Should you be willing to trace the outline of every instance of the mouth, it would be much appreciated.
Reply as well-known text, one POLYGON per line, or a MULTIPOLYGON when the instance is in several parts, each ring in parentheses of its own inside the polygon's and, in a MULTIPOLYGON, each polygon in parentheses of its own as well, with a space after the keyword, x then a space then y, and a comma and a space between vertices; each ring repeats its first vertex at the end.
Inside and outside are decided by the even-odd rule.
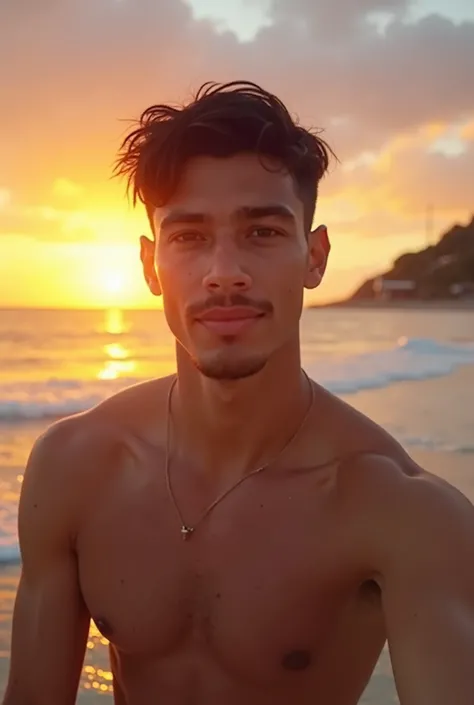
POLYGON ((223 307, 210 309, 197 318, 199 323, 215 334, 223 336, 228 335, 237 335, 253 325, 266 315, 259 310, 248 307, 223 307))

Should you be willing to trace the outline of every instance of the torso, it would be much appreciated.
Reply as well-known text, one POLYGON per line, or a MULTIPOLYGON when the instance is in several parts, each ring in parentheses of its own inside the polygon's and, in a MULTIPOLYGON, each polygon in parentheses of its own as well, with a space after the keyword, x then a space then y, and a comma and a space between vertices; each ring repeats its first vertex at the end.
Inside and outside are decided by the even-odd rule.
MULTIPOLYGON (((356 522, 356 514, 346 513, 340 490, 341 463, 301 470, 278 469, 250 477, 234 490, 198 525, 190 541, 181 540, 180 523, 166 488, 163 450, 131 433, 129 441, 121 435, 109 462, 98 471, 90 469, 84 492, 85 510, 76 538, 80 583, 86 605, 99 630, 110 642, 117 705, 147 705, 156 697, 171 705, 277 705, 327 703, 334 705, 356 705, 370 676, 385 641, 384 623, 378 586, 373 578, 363 522, 356 522)), ((189 469, 175 464, 173 468, 174 486, 183 511, 192 525, 212 499, 203 485, 194 484, 189 469)))

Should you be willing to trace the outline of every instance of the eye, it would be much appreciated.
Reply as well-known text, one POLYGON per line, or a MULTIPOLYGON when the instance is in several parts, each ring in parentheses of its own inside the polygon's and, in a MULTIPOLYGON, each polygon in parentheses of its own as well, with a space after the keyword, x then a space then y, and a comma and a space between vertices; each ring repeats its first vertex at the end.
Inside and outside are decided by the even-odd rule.
POLYGON ((249 234, 251 239, 272 239, 276 237, 280 237, 282 234, 281 232, 273 228, 267 227, 256 227, 251 230, 249 234))
POLYGON ((171 236, 170 241, 175 242, 183 244, 187 244, 199 242, 204 240, 205 238, 203 234, 195 231, 184 231, 186 232, 181 232, 171 236))

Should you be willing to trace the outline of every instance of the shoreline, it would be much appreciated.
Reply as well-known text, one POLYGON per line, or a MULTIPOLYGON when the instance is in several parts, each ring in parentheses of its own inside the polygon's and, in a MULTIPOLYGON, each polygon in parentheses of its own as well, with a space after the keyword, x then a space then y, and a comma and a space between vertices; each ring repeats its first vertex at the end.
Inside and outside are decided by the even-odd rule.
POLYGON ((349 300, 324 304, 313 304, 306 307, 311 309, 318 308, 373 309, 381 310, 386 309, 397 310, 395 309, 406 310, 460 310, 465 311, 474 310, 474 299, 454 300, 449 299, 431 300, 406 300, 386 301, 367 299, 349 300))

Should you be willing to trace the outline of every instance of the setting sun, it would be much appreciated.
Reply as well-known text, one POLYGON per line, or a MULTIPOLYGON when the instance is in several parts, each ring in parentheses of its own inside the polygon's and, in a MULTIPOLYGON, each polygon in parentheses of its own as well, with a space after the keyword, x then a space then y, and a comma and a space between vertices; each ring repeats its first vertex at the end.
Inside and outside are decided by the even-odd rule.
POLYGON ((116 271, 111 271, 107 272, 104 272, 102 279, 103 288, 106 293, 111 294, 117 294, 123 292, 125 287, 125 279, 123 273, 116 271))

